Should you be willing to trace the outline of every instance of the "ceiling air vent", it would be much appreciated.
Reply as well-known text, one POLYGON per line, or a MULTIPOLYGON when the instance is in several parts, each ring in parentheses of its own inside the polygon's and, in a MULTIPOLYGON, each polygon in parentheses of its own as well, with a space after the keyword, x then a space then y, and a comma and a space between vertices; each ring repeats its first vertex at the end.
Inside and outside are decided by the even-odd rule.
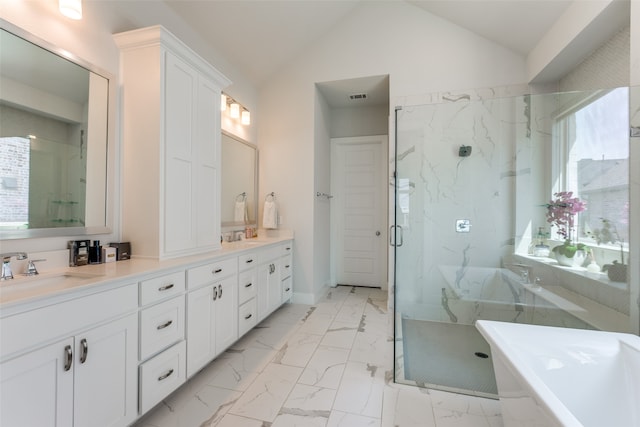
POLYGON ((363 100, 367 99, 367 94, 365 93, 358 93, 354 94, 350 94, 349 96, 349 99, 353 101, 354 100, 363 100))

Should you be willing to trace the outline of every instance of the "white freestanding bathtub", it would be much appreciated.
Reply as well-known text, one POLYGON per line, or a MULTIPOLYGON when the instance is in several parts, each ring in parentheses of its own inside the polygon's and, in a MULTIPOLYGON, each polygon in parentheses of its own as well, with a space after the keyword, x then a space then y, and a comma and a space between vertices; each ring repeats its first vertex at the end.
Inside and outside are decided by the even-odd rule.
POLYGON ((628 334, 478 320, 475 325, 490 345, 505 427, 636 427, 640 426, 640 337, 628 334))

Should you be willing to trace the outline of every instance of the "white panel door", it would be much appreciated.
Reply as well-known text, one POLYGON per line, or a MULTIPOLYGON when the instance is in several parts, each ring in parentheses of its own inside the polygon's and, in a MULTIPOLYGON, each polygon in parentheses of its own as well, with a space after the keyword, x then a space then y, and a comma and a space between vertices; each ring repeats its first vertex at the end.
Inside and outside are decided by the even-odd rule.
POLYGON ((386 217, 387 207, 387 168, 386 164, 387 136, 368 136, 370 137, 332 138, 331 189, 333 196, 331 208, 332 251, 332 263, 336 284, 343 284, 386 288, 387 276, 387 221, 386 217))
POLYGON ((73 338, 69 338, 0 364, 0 426, 26 426, 53 427, 71 426, 73 422, 73 338))

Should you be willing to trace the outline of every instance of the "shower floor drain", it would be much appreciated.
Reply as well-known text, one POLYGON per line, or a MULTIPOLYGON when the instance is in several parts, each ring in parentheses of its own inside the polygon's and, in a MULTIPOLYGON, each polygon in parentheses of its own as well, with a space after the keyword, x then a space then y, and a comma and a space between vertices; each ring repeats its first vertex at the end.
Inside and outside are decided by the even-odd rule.
POLYGON ((489 357, 490 356, 483 352, 475 352, 474 355, 480 358, 485 359, 489 357))

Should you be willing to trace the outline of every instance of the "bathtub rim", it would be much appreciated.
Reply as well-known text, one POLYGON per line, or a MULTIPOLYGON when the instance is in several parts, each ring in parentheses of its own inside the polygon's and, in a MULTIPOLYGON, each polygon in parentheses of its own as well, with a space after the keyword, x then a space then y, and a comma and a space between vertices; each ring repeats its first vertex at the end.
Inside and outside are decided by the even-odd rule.
MULTIPOLYGON (((488 343, 491 348, 495 371, 499 368, 495 366, 496 362, 503 363, 510 373, 519 382, 522 387, 527 389, 538 406, 545 412, 548 417, 555 421, 560 425, 569 427, 583 427, 582 423, 567 407, 527 363, 523 361, 516 350, 508 351, 513 346, 509 344, 509 337, 505 335, 504 327, 522 329, 522 336, 526 336, 526 329, 548 329, 552 331, 567 333, 571 331, 575 338, 575 332, 582 334, 606 334, 609 339, 614 339, 640 351, 640 343, 636 335, 626 333, 575 329, 547 326, 518 324, 489 320, 477 320, 476 327, 488 343)), ((498 382, 498 396, 502 399, 500 386, 498 382)))

